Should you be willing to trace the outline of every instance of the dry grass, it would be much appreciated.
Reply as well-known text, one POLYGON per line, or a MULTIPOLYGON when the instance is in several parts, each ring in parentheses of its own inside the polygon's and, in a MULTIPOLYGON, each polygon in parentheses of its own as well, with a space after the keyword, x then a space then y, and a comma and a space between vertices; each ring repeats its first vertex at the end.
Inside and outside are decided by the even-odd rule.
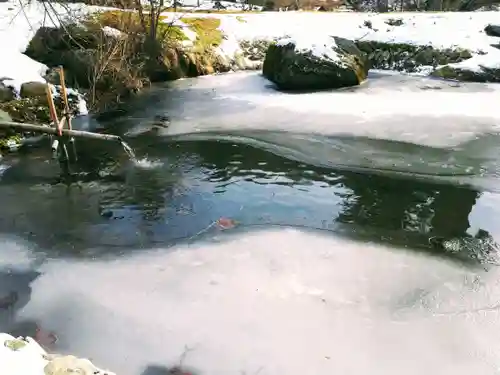
POLYGON ((121 102, 122 98, 139 91, 150 81, 143 75, 144 67, 144 63, 137 56, 137 50, 136 41, 129 36, 124 34, 120 37, 107 37, 101 34, 101 40, 98 44, 98 48, 95 49, 93 58, 94 64, 91 66, 89 78, 89 88, 88 99, 92 108, 100 110, 106 109, 106 105, 112 105, 121 102))
MULTIPOLYGON (((93 22, 99 23, 99 25, 111 27, 125 32, 128 34, 132 33, 135 34, 143 33, 143 27, 138 13, 131 11, 111 10, 97 13, 93 16, 93 22)), ((181 29, 168 23, 162 22, 167 18, 160 16, 159 20, 160 22, 158 26, 158 36, 161 42, 164 42, 168 40, 174 40, 179 41, 187 39, 181 29)), ((146 21, 146 27, 150 27, 148 18, 146 21)))

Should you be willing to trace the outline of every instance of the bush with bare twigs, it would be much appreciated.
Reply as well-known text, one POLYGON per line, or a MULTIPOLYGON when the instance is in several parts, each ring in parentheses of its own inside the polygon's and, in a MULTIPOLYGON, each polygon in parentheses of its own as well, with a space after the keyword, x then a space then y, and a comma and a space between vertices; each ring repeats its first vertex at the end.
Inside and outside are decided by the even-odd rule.
POLYGON ((44 3, 48 14, 57 16, 58 27, 43 27, 37 31, 26 51, 27 55, 51 67, 62 66, 67 70, 70 84, 87 92, 87 99, 92 109, 99 110, 119 102, 125 97, 140 90, 149 83, 152 71, 157 70, 157 66, 163 63, 165 46, 185 38, 183 33, 177 28, 162 22, 161 13, 164 7, 163 0, 151 0, 147 6, 143 6, 139 1, 120 0, 120 8, 135 9, 131 11, 106 11, 83 16, 74 14, 68 5, 68 14, 62 17, 54 9, 54 3, 44 3))

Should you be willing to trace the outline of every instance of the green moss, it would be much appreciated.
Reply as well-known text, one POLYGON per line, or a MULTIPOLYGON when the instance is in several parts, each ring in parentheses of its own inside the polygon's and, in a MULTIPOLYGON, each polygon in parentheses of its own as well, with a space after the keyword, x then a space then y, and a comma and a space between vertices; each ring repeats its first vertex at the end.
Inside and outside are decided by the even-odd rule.
MULTIPOLYGON (((26 122, 34 124, 45 124, 49 123, 49 116, 48 106, 42 102, 39 98, 29 98, 31 99, 12 100, 12 101, 0 103, 0 113, 1 117, 9 121, 22 122, 26 122)), ((19 147, 26 135, 22 132, 18 132, 12 129, 2 129, 0 132, 0 150, 12 151, 12 147, 19 147)))
POLYGON ((166 23, 160 23, 158 29, 158 34, 160 37, 162 41, 181 41, 188 40, 187 36, 184 33, 181 27, 170 25, 172 24, 166 23))
POLYGON ((12 350, 12 351, 16 351, 26 346, 27 344, 27 342, 21 339, 13 339, 11 340, 7 340, 4 345, 8 348, 12 350))
POLYGON ((223 34, 219 29, 221 21, 217 18, 206 17, 194 18, 189 17, 180 18, 182 22, 190 26, 197 34, 197 41, 196 45, 197 49, 204 50, 219 46, 223 40, 223 34))
POLYGON ((46 124, 51 123, 49 111, 45 98, 23 98, 25 99, 16 100, 0 103, 0 110, 4 111, 9 114, 13 121, 18 122, 23 122, 35 124, 46 124))

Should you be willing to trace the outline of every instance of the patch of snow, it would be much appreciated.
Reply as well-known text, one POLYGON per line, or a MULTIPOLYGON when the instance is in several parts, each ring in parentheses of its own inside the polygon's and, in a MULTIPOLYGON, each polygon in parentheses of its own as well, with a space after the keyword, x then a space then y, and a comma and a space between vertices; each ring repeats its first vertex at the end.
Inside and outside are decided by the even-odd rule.
POLYGON ((67 88, 67 93, 70 94, 77 96, 78 100, 78 107, 77 105, 78 111, 78 115, 82 116, 84 115, 88 115, 88 109, 87 104, 82 94, 75 90, 70 88, 67 88))
POLYGON ((181 29, 184 34, 188 39, 189 41, 194 42, 198 38, 198 34, 189 27, 190 26, 185 25, 181 27, 181 29))
POLYGON ((277 45, 282 46, 290 45, 291 44, 295 46, 295 51, 301 53, 307 52, 320 59, 327 59, 340 62, 340 55, 334 50, 337 46, 334 37, 322 34, 324 35, 317 35, 312 38, 309 35, 305 37, 298 35, 291 37, 286 37, 278 40, 277 45))
POLYGON ((115 28, 110 27, 108 26, 104 26, 102 29, 103 33, 107 36, 118 38, 120 38, 123 34, 123 32, 115 28))
POLYGON ((448 66, 461 69, 479 73, 483 71, 483 68, 490 69, 500 69, 500 50, 493 48, 486 54, 484 55, 476 55, 471 58, 458 63, 448 64, 448 66))
POLYGON ((3 81, 5 85, 13 88, 16 93, 19 93, 22 83, 27 82, 45 82, 43 77, 48 69, 47 66, 32 59, 18 51, 5 48, 7 49, 2 50, 2 59, 0 59, 0 78, 8 78, 3 81))
MULTIPOLYGON (((88 108, 85 100, 82 94, 76 90, 71 88, 66 88, 67 95, 76 97, 78 101, 77 106, 78 112, 78 116, 83 115, 88 115, 88 108)), ((57 85, 53 85, 51 84, 50 86, 53 97, 58 97, 60 94, 61 86, 57 85)))
MULTIPOLYGON (((192 30, 191 26, 185 23, 179 18, 168 18, 161 20, 162 23, 166 23, 171 25, 172 27, 176 27, 180 28, 184 35, 188 40, 191 44, 188 43, 187 45, 192 45, 192 42, 196 41, 197 37, 198 39, 198 34, 194 31, 192 30)), ((186 41, 183 41, 184 46, 186 41)))

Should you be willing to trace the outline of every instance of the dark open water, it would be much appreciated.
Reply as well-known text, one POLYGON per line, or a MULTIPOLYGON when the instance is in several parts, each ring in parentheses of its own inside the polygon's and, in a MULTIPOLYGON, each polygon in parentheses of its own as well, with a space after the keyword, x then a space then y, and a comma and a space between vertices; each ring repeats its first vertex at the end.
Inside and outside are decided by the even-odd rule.
MULTIPOLYGON (((312 111, 313 105, 324 109, 329 94, 290 96, 275 94, 255 75, 234 75, 182 81, 155 90, 128 106, 126 114, 101 123, 90 121, 82 125, 123 133, 138 154, 138 161, 129 161, 117 145, 81 142, 78 183, 69 187, 57 182, 57 167, 43 147, 5 158, 0 185, 0 231, 3 242, 0 252, 0 297, 14 291, 19 299, 12 310, 0 309, 0 331, 29 334, 37 325, 59 337, 49 349, 88 357, 122 375, 156 375, 154 366, 189 365, 201 374, 423 374, 497 374, 500 359, 498 261, 496 242, 500 235, 497 167, 500 159, 495 119, 441 114, 441 121, 424 113, 408 115, 399 107, 381 117, 381 105, 366 105, 364 121, 342 114, 312 111), (168 114, 173 122, 168 130, 152 131, 150 125, 156 114, 168 114), (279 103, 269 107, 258 100, 267 95, 267 102, 279 103), (296 111, 299 102, 310 112, 296 111)), ((365 104, 371 98, 404 94, 430 101, 427 87, 444 83, 398 76, 375 77, 371 86, 332 97, 330 103, 347 102, 346 95, 365 104)), ((487 86, 447 87, 436 89, 450 94, 439 98, 458 100, 498 94, 487 86)))

